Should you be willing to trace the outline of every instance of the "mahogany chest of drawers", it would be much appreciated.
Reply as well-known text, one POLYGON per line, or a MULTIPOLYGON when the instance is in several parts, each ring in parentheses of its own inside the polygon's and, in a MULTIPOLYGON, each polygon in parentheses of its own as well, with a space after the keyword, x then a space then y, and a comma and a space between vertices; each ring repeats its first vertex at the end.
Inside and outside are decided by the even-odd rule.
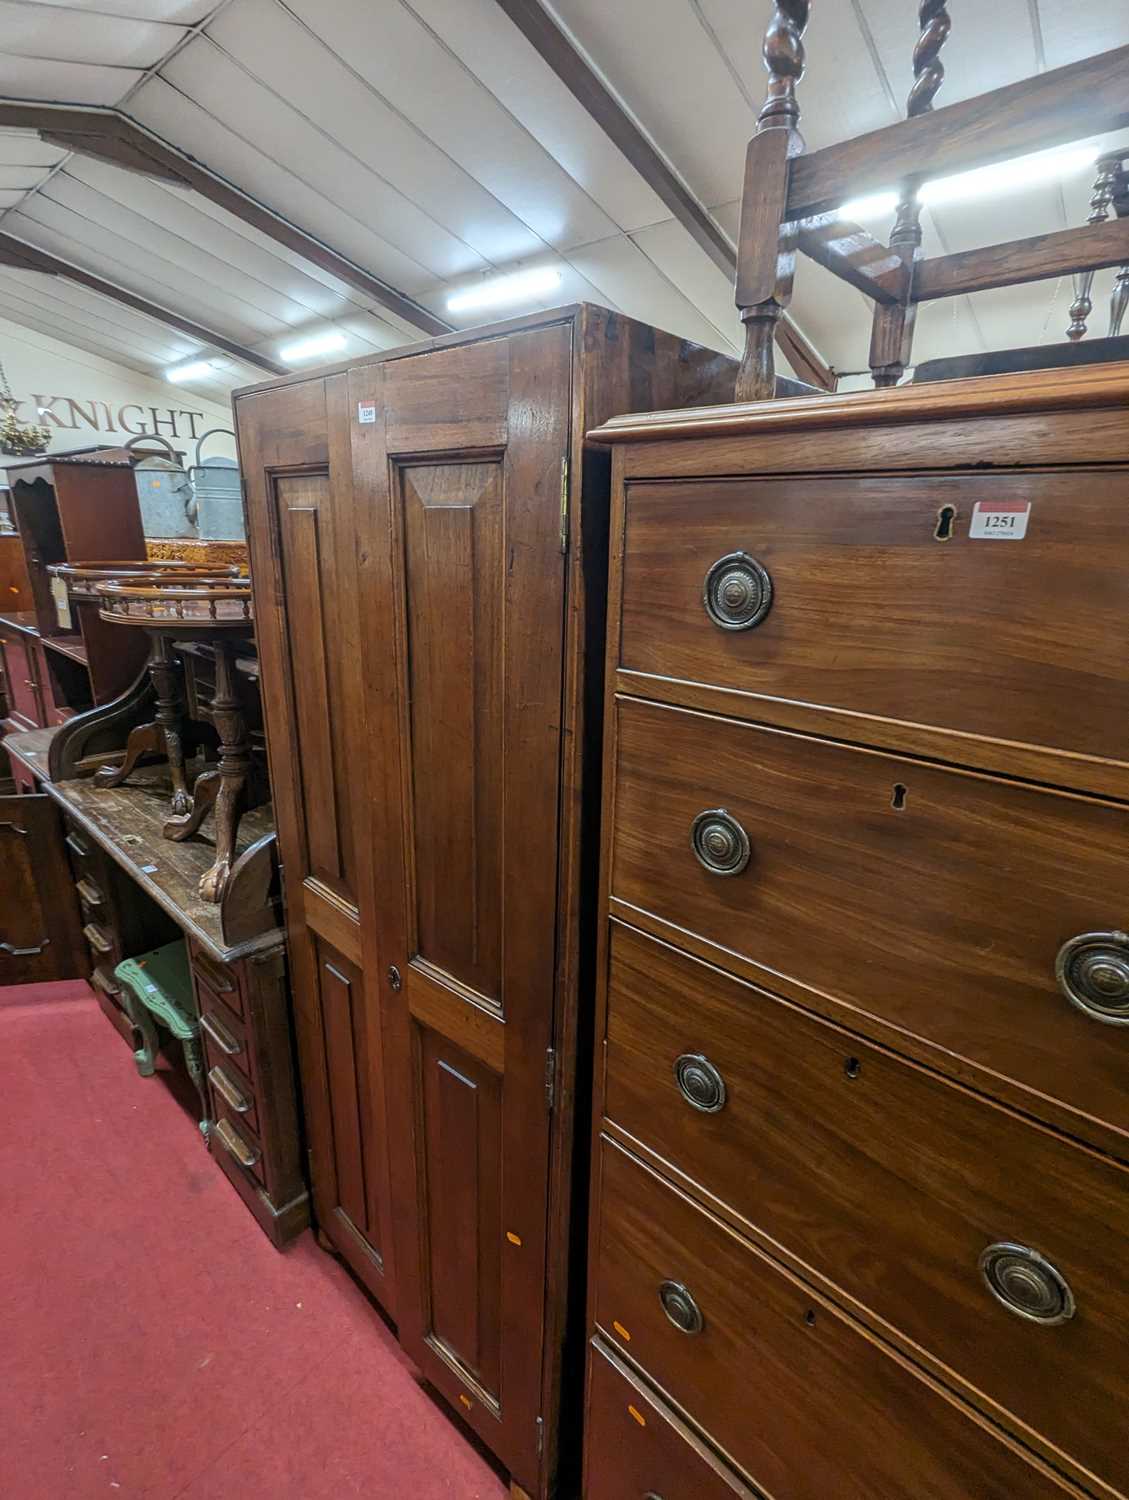
POLYGON ((1129 1381, 1129 934, 1129 462, 1129 366, 1104 367, 612 420, 593 436, 615 444, 589 1311, 586 1478, 589 1500, 761 1494, 785 1500, 1129 1496, 1124 1410, 1129 1381))

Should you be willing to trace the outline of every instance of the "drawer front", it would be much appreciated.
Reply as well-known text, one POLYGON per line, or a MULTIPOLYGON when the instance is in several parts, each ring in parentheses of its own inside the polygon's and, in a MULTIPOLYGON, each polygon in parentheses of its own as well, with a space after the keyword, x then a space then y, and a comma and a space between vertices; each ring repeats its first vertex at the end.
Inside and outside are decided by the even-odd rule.
POLYGON ((231 1112, 220 1098, 214 1096, 215 1114, 210 1133, 213 1153, 229 1172, 234 1169, 248 1173, 261 1186, 265 1181, 262 1146, 256 1134, 250 1129, 245 1120, 231 1112))
POLYGON ((112 929, 106 925, 104 921, 96 918, 88 919, 83 928, 83 935, 96 963, 113 967, 120 961, 120 946, 112 929))
POLYGON ((780 1500, 922 1500, 1049 1500, 1075 1493, 864 1333, 859 1327, 605 1140, 603 1150, 595 1314, 603 1336, 637 1362, 758 1486, 780 1500))
POLYGON ((588 1500, 739 1500, 758 1500, 758 1496, 726 1468, 655 1395, 595 1340, 589 1348, 584 1493, 588 1500))
POLYGON ((72 820, 64 817, 64 842, 72 872, 77 882, 88 875, 95 880, 100 890, 105 891, 105 882, 101 877, 102 869, 100 853, 89 835, 72 820))
POLYGON ((191 967, 198 986, 202 986, 214 996, 219 996, 228 1007, 242 1018, 246 1019, 245 1003, 239 968, 214 959, 196 944, 190 944, 191 967))
POLYGON ((1126 760, 1124 725, 1129 714, 1129 575, 1111 561, 1129 549, 1129 470, 1051 473, 756 479, 629 485, 627 497, 620 663, 634 670, 921 725, 1126 760), (972 524, 975 506, 1013 522, 972 524), (998 532, 1014 533, 1029 504, 1023 539, 998 540, 998 532))
POLYGON ((1129 1493, 1129 1461, 1124 1442, 1123 1392, 1129 1387, 1129 1291, 1125 1255, 1129 1213, 1129 1171, 743 983, 625 928, 612 933, 605 1114, 815 1270, 1057 1446, 1129 1493), (1065 1322, 1033 1322, 1023 1301, 1000 1301, 985 1279, 991 1265, 995 1276, 1036 1276, 1038 1289, 1061 1292, 1048 1265, 1063 1278, 1075 1311, 1065 1322), (1017 1245, 1035 1255, 997 1254, 981 1264, 992 1245, 1017 1245))
POLYGON ((1129 1026, 1095 1019, 1119 1009, 1129 1021, 1129 940, 1113 941, 1108 965, 1074 959, 1072 986, 1090 1007, 1071 1003, 1055 975, 1063 945, 1084 934, 1118 930, 1129 908, 1129 809, 656 705, 621 700, 611 895, 737 954, 767 972, 769 988, 805 989, 820 1008, 848 1007, 852 1026, 868 1014, 978 1066, 1038 1093, 1129 1132, 1129 1026))
POLYGON ((197 981, 197 995, 200 1008, 201 1033, 204 1038, 209 1064, 218 1060, 225 1068, 235 1068, 249 1086, 253 1086, 255 1074, 247 1030, 243 1022, 228 1009, 218 997, 197 981))
POLYGON ((249 1130, 261 1137, 262 1129, 259 1117, 255 1091, 244 1076, 217 1054, 218 1050, 209 1037, 205 1042, 209 1083, 214 1098, 225 1106, 228 1114, 246 1125, 249 1130))

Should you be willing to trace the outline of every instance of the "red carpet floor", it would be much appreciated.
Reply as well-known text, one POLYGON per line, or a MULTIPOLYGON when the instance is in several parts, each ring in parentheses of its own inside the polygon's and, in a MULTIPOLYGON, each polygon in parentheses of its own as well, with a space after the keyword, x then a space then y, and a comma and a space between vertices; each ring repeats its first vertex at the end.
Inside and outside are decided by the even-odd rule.
POLYGON ((338 1263, 317 1248, 308 1234, 283 1255, 274 1250, 210 1158, 165 1075, 143 1080, 84 983, 0 989, 0 1496, 7 1500, 261 1500, 332 1500, 353 1496, 424 1500, 499 1500, 509 1488, 430 1393, 422 1387, 380 1317, 338 1263))

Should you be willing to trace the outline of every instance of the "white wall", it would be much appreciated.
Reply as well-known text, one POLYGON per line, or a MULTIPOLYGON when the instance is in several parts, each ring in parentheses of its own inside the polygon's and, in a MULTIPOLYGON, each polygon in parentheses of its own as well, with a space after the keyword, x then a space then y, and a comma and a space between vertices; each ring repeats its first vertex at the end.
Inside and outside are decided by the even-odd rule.
MULTIPOLYGON (((84 447, 118 445, 141 432, 159 432, 192 462, 196 438, 212 427, 232 427, 231 408, 201 399, 164 380, 155 379, 0 318, 0 354, 12 391, 20 403, 18 414, 20 421, 41 422, 52 428, 48 452, 57 453, 84 447), (37 403, 46 407, 46 415, 37 415, 37 403)), ((203 455, 235 457, 233 439, 219 435, 206 443, 203 455)))

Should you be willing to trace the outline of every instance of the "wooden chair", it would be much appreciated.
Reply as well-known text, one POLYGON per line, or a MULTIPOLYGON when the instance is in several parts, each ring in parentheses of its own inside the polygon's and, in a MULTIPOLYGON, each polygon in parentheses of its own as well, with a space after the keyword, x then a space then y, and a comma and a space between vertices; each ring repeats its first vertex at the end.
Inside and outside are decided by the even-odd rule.
POLYGON ((910 364, 916 308, 924 301, 1064 275, 1089 276, 1102 267, 1121 266, 1114 306, 1115 320, 1129 299, 1129 180, 1123 152, 1102 159, 1099 174, 1102 202, 1084 226, 939 257, 923 258, 918 189, 925 179, 975 168, 1129 125, 1129 45, 937 110, 932 107, 945 75, 940 56, 951 27, 946 0, 923 0, 918 9, 921 31, 913 56, 914 77, 904 121, 808 154, 800 133, 797 88, 805 69, 804 37, 812 0, 778 0, 763 45, 769 79, 767 97, 747 152, 735 298, 746 328, 746 347, 736 387, 737 400, 764 400, 774 395, 774 331, 791 300, 796 254, 802 251, 871 298, 875 304, 869 363, 877 386, 895 385, 910 364), (895 224, 888 247, 840 215, 843 203, 894 186, 900 193, 895 224))

